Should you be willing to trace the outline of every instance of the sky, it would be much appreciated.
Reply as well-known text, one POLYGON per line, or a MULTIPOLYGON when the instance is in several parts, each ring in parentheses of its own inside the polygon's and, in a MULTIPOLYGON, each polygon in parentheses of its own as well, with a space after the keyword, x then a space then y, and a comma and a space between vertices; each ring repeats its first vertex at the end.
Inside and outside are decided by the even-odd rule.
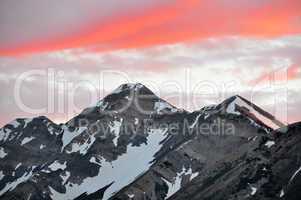
POLYGON ((292 123, 301 120, 299 109, 301 105, 301 0, 168 0, 113 0, 109 1, 97 0, 62 0, 58 1, 46 0, 29 0, 25 1, 11 0, 1 0, 0 5, 0 85, 1 89, 0 106, 0 127, 17 117, 29 117, 45 115, 55 122, 62 123, 71 118, 85 108, 94 105, 103 97, 121 84, 128 82, 141 82, 151 89, 159 96, 180 108, 191 111, 200 109, 204 106, 218 103, 235 94, 240 94, 270 112, 285 123, 292 123))

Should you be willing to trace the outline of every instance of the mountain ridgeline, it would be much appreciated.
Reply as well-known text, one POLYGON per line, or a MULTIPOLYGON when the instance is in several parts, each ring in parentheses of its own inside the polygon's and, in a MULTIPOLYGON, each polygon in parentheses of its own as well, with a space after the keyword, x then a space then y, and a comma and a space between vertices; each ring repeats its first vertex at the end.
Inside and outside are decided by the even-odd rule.
POLYGON ((157 96, 143 84, 123 84, 92 107, 86 109, 65 124, 56 124, 44 116, 28 119, 17 119, 0 129, 0 200, 20 200, 103 200, 182 200, 186 199, 197 200, 240 200, 245 199, 272 200, 276 199, 295 200, 301 199, 301 123, 292 124, 287 126, 270 114, 241 96, 234 96, 216 105, 205 107, 198 111, 190 112, 175 107, 157 96))

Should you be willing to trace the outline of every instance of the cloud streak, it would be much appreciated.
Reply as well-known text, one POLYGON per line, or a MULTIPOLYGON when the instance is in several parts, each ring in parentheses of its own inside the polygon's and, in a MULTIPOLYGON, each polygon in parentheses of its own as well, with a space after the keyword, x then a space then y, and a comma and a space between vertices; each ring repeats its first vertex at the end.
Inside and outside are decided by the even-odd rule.
MULTIPOLYGON (((288 35, 301 34, 301 2, 298 0, 255 1, 252 3, 242 0, 235 2, 229 0, 219 1, 215 0, 211 1, 207 0, 175 0, 162 4, 153 5, 143 9, 135 8, 121 14, 115 14, 110 17, 96 17, 92 20, 79 23, 74 29, 72 33, 68 32, 68 26, 64 26, 65 33, 49 37, 43 32, 39 33, 37 39, 29 39, 22 43, 11 42, 11 44, 1 45, 0 39, 0 55, 5 56, 11 56, 53 51, 72 48, 80 48, 91 51, 108 51, 135 48, 142 48, 165 44, 172 44, 180 42, 186 42, 214 37, 229 36, 233 35, 238 36, 268 38, 288 35)), ((13 38, 12 40, 18 40, 18 38, 13 38)))
POLYGON ((266 83, 270 81, 279 82, 295 80, 295 79, 300 78, 301 68, 301 64, 293 64, 285 68, 275 70, 267 70, 264 72, 257 78, 251 81, 250 80, 250 85, 253 85, 266 83))

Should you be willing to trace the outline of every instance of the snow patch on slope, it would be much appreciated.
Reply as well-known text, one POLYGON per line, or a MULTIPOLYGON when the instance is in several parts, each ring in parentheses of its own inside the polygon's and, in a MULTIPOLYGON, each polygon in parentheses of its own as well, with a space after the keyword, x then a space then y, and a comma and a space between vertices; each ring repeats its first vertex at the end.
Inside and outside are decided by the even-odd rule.
POLYGON ((105 101, 101 100, 96 104, 96 108, 97 106, 100 110, 104 111, 107 107, 109 103, 107 102, 103 102, 105 101))
POLYGON ((203 114, 199 114, 196 118, 195 120, 190 126, 191 129, 195 127, 197 124, 199 120, 199 119, 202 115, 203 114))
POLYGON ((15 168, 16 171, 22 164, 23 163, 21 163, 17 164, 17 166, 15 168))
POLYGON ((5 174, 4 176, 3 171, 0 171, 0 181, 4 178, 5 174))
POLYGON ((123 120, 121 117, 120 121, 116 120, 112 122, 109 124, 110 130, 110 132, 114 134, 115 136, 113 140, 113 142, 115 145, 116 146, 117 146, 119 135, 120 137, 120 132, 123 120))
POLYGON ((157 112, 155 113, 162 114, 164 110, 165 111, 173 112, 173 113, 178 111, 178 109, 172 106, 168 103, 163 101, 157 101, 159 102, 155 102, 154 106, 154 110, 157 112))
POLYGON ((139 124, 139 118, 135 118, 134 120, 134 124, 137 125, 139 124))
POLYGON ((36 138, 32 136, 30 137, 26 137, 22 140, 21 145, 22 146, 28 143, 34 139, 36 138))
POLYGON ((251 194, 250 192, 251 196, 254 196, 256 194, 257 190, 258 189, 252 186, 250 186, 251 190, 251 194))
POLYGON ((66 152, 69 153, 79 152, 80 154, 85 155, 96 140, 95 136, 93 135, 89 135, 89 137, 85 139, 84 143, 76 143, 78 142, 72 143, 72 146, 70 151, 67 150, 66 152))
POLYGON ((53 134, 58 135, 62 132, 58 131, 54 128, 52 123, 48 121, 46 125, 50 134, 53 135, 53 134))
POLYGON ((194 172, 196 173, 192 173, 190 178, 190 182, 192 180, 199 175, 199 172, 194 172))
POLYGON ((90 194, 112 183, 113 183, 106 191, 103 198, 105 200, 109 199, 113 194, 117 192, 124 187, 134 181, 137 176, 142 173, 148 170, 151 165, 150 161, 151 162, 154 158, 155 153, 159 151, 162 145, 160 142, 164 140, 167 136, 165 134, 167 130, 157 129, 152 129, 149 131, 149 135, 147 139, 147 145, 141 145, 140 147, 128 145, 127 147, 127 151, 124 155, 119 156, 117 160, 110 162, 104 161, 106 160, 101 160, 101 167, 98 175, 94 177, 89 177, 83 180, 84 181, 80 185, 76 184, 73 184, 72 187, 68 185, 66 187, 67 192, 64 194, 55 191, 54 189, 50 188, 52 193, 52 198, 57 200, 72 199, 80 195, 85 192, 88 194, 90 194), (137 160, 134 168, 132 161, 137 160))
POLYGON ((77 129, 76 129, 73 131, 72 132, 68 130, 68 127, 64 125, 62 128, 63 128, 63 132, 62 143, 63 141, 62 152, 66 146, 76 137, 86 130, 88 129, 85 127, 80 127, 77 129))
POLYGON ((11 132, 11 130, 5 128, 1 128, 3 129, 0 129, 0 141, 4 141, 4 142, 8 139, 9 135, 11 132))
POLYGON ((27 118, 23 120, 24 122, 24 127, 23 128, 27 127, 27 126, 31 121, 32 123, 32 119, 31 118, 27 118))
POLYGON ((267 145, 267 148, 271 148, 274 144, 275 146, 275 142, 273 141, 267 141, 265 144, 266 147, 267 145))
POLYGON ((99 165, 101 165, 101 163, 97 162, 95 157, 91 157, 89 161, 89 162, 99 165))
POLYGON ((284 190, 282 189, 279 196, 281 198, 285 195, 284 190))
POLYGON ((62 186, 63 185, 67 182, 68 178, 72 175, 71 174, 68 170, 67 172, 66 170, 65 175, 60 175, 63 180, 62 186))
POLYGON ((192 173, 192 169, 191 168, 187 170, 184 166, 179 174, 178 172, 177 175, 172 182, 170 182, 167 180, 163 178, 162 179, 168 186, 168 192, 166 198, 168 198, 170 197, 178 191, 181 187, 181 183, 184 176, 190 175, 190 180, 191 180, 196 177, 199 173, 198 172, 194 173, 192 173))
POLYGON ((0 158, 3 158, 7 156, 7 154, 2 146, 1 148, 0 146, 0 158))
POLYGON ((29 172, 25 172, 22 176, 12 182, 7 183, 4 188, 0 191, 0 196, 4 194, 5 192, 10 191, 14 189, 20 184, 27 181, 27 180, 31 178, 33 171, 36 167, 37 166, 33 166, 29 172))
POLYGON ((60 169, 64 170, 65 168, 66 170, 67 164, 66 166, 67 162, 66 161, 62 164, 58 161, 53 162, 51 165, 47 166, 53 171, 56 171, 60 169))
POLYGON ((10 122, 9 125, 11 125, 15 128, 16 128, 21 124, 16 120, 14 120, 10 122))

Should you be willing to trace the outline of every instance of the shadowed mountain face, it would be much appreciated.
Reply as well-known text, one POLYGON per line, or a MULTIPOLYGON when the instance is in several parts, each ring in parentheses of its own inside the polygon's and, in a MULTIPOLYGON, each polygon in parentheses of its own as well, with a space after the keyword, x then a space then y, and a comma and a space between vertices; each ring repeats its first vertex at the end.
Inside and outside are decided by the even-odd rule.
POLYGON ((153 200, 174 199, 294 199, 300 199, 301 195, 299 191, 301 180, 299 176, 300 166, 300 123, 284 127, 279 120, 244 98, 239 96, 232 97, 219 104, 190 113, 175 107, 158 97, 142 84, 123 84, 93 107, 88 108, 65 124, 56 125, 45 117, 39 117, 32 119, 17 119, 0 129, 0 199, 24 199, 28 200, 53 199, 57 200, 72 199, 82 200, 107 199, 149 199, 153 200))

